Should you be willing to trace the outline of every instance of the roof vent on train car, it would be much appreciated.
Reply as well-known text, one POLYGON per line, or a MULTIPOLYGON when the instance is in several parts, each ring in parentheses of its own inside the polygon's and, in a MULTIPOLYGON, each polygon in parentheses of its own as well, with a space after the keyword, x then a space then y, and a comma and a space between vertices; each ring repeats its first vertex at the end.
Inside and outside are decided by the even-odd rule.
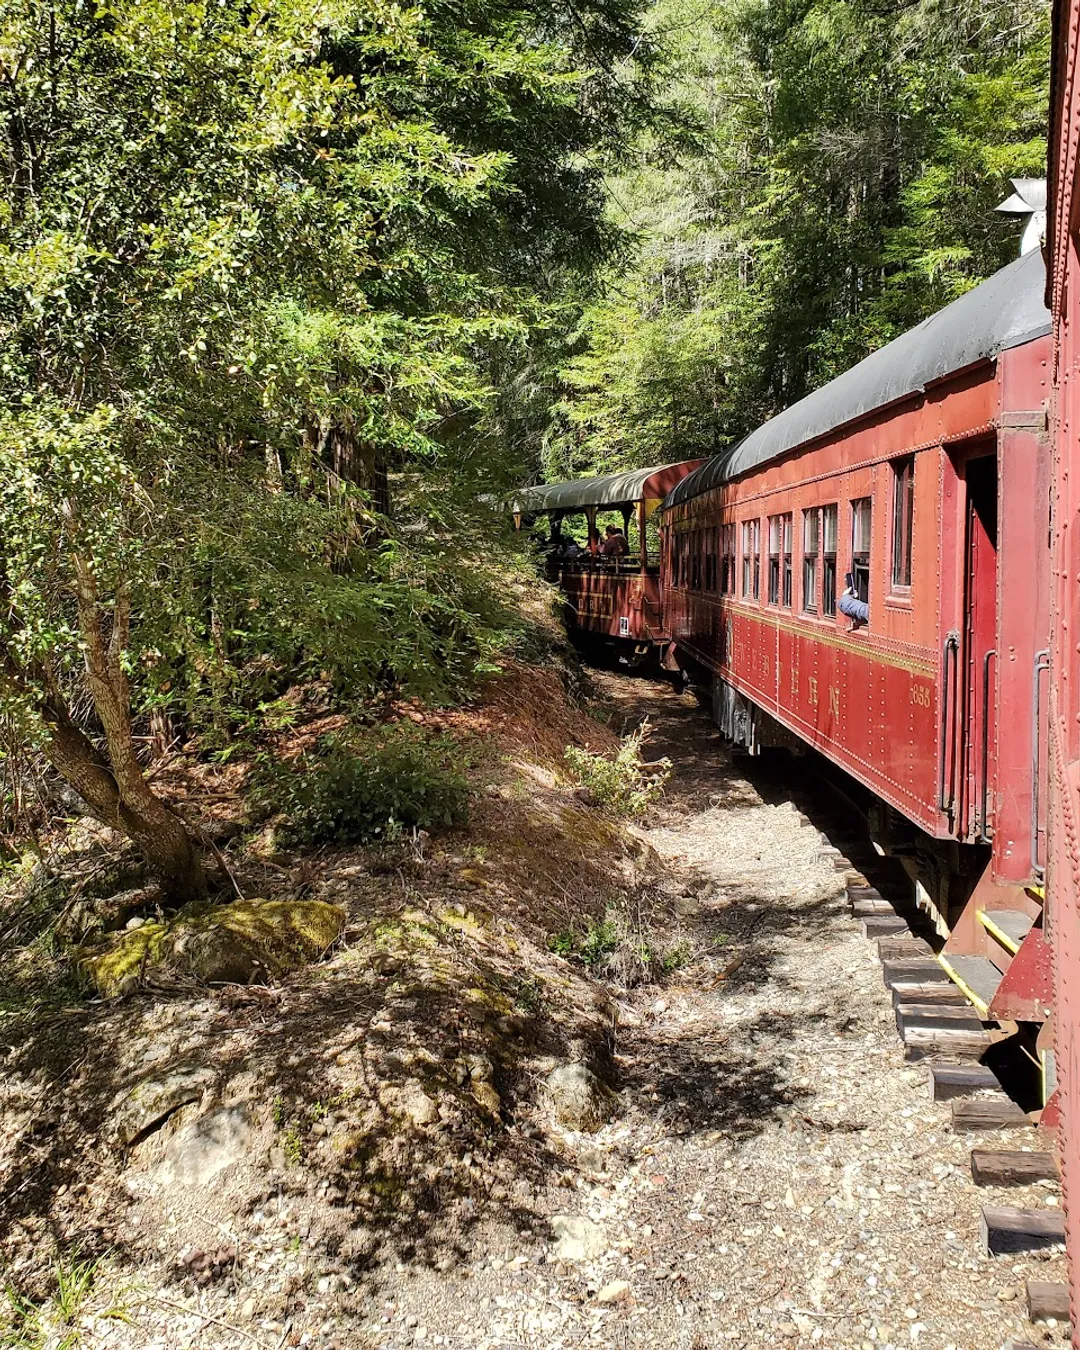
POLYGON ((1015 190, 1013 194, 995 208, 997 212, 1024 217, 1024 221, 1020 244, 1020 254, 1024 255, 1040 247, 1046 230, 1047 210, 1047 183, 1045 178, 1015 178, 1010 180, 1015 190))

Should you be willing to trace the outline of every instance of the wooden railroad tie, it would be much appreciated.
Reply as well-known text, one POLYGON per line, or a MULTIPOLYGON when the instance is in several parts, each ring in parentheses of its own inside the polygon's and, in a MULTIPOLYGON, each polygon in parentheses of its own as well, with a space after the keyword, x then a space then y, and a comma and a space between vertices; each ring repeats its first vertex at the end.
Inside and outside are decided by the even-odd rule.
POLYGON ((905 1047, 905 1059, 911 1062, 936 1056, 978 1060, 991 1045, 990 1037, 979 1021, 970 1017, 950 1021, 939 1016, 908 1015, 898 1010, 897 1025, 905 1047))
POLYGON ((969 1002, 955 985, 948 980, 929 982, 899 981, 891 986, 892 1000, 894 1007, 904 1004, 931 1004, 970 1008, 969 1002))
POLYGON ((1028 1316, 1031 1321, 1041 1321, 1054 1320, 1060 1323, 1071 1321, 1068 1287, 1066 1283, 1060 1282, 1029 1280, 1026 1283, 1026 1292, 1028 1316))
POLYGON ((973 1182, 979 1186, 1018 1186, 1029 1185, 1046 1180, 1058 1180, 1058 1170, 1055 1157, 1051 1152, 1038 1151, 1026 1152, 1017 1150, 999 1151, 975 1148, 971 1152, 970 1162, 973 1182))
POLYGON ((951 1027, 923 1026, 917 1027, 904 1027, 903 1040, 903 1057, 910 1064, 918 1064, 919 1060, 981 1060, 990 1045, 990 1038, 980 1027, 979 1031, 955 1030, 951 1027))
POLYGON ((960 1003, 941 1001, 918 1002, 896 999, 894 990, 894 1004, 898 1025, 901 1021, 945 1026, 966 1025, 973 1029, 982 1030, 982 1022, 966 1000, 960 1003))
POLYGON ((939 964, 934 960, 924 957, 909 957, 893 958, 882 958, 882 969, 884 984, 891 989, 895 983, 913 980, 935 980, 940 975, 947 981, 939 964))
POLYGON ((933 1029, 947 1032, 956 1031, 967 1033, 977 1038, 987 1036, 981 1022, 967 1003, 918 1003, 898 1002, 894 1001, 894 1012, 898 1034, 908 1043, 908 1030, 915 1029, 921 1032, 933 1029))
POLYGON ((1065 1217, 1061 1209, 1025 1209, 1010 1207, 983 1207, 981 1215, 981 1238, 987 1255, 995 1255, 1044 1250, 1062 1245, 1065 1240, 1065 1217))
POLYGON ((892 903, 881 897, 874 899, 857 899, 850 904, 853 916, 860 919, 882 915, 887 916, 896 916, 896 910, 892 903))
POLYGON ((892 909, 891 905, 875 886, 860 884, 851 880, 847 885, 847 895, 853 910, 859 905, 885 905, 892 909))
POLYGON ((909 932, 908 921, 903 917, 893 914, 879 914, 861 918, 861 924, 863 936, 869 939, 888 937, 896 937, 909 932))
POLYGON ((909 935, 895 937, 891 936, 878 938, 877 945, 879 958, 882 962, 912 960, 930 964, 936 968, 936 974, 930 977, 940 982, 950 982, 945 972, 933 958, 933 952, 924 939, 909 935))
MULTIPOLYGON (((991 1070, 980 1064, 953 1064, 942 1063, 930 1065, 929 1076, 931 1100, 938 1102, 969 1097, 988 1090, 1000 1092, 1000 1085, 996 1076, 991 1070)), ((949 981, 948 988, 954 988, 949 981)))
POLYGON ((1034 1127, 1034 1121, 1018 1105, 1002 1093, 977 1097, 959 1098, 952 1101, 952 1126, 955 1131, 991 1130, 1034 1127))

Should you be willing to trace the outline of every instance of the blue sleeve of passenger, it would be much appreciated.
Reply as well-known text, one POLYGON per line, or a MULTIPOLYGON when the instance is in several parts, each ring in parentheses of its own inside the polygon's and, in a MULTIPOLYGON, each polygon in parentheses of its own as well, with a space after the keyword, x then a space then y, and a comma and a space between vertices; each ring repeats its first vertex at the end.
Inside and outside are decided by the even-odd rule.
POLYGON ((839 606, 840 611, 848 617, 866 623, 869 618, 869 604, 853 596, 844 595, 840 597, 839 606))

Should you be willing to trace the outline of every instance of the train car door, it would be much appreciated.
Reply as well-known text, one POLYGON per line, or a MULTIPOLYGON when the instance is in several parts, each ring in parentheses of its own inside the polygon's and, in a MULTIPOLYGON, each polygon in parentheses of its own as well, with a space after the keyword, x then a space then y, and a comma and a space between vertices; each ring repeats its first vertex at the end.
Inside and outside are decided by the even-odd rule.
POLYGON ((996 453, 976 452, 964 465, 966 499, 964 596, 963 707, 961 725, 965 728, 957 822, 959 836, 988 842, 992 835, 994 806, 992 790, 996 749, 996 726, 993 664, 996 659, 998 531, 998 478, 996 453))

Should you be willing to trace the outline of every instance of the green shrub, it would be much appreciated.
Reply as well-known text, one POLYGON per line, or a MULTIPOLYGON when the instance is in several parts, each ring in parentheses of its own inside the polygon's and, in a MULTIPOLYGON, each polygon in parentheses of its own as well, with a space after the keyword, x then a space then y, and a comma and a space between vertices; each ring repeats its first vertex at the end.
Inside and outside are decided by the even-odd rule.
POLYGON ((607 918, 603 921, 590 923, 581 942, 578 953, 583 963, 590 968, 601 965, 609 955, 615 951, 620 942, 619 926, 613 921, 607 918))
POLYGON ((616 950, 620 942, 620 932, 618 923, 610 917, 602 920, 588 919, 583 932, 574 925, 551 936, 548 947, 555 953, 566 958, 575 958, 590 968, 601 966, 609 955, 616 950))
POLYGON ((642 758, 642 748, 651 731, 650 725, 646 719, 636 731, 624 738, 616 754, 610 757, 572 746, 565 749, 565 759, 572 773, 589 792, 599 806, 618 816, 639 816, 662 795, 671 771, 671 762, 666 758, 649 763, 642 758))
POLYGON ((307 755, 295 766, 273 768, 262 790, 267 804, 287 817, 278 835, 285 847, 306 848, 326 844, 368 843, 396 838, 407 828, 432 829, 463 823, 467 817, 468 781, 462 769, 463 749, 449 734, 433 735, 413 726, 395 725, 325 742, 319 759, 307 755))
POLYGON ((619 947, 621 939, 620 928, 615 919, 609 917, 602 920, 589 919, 582 933, 575 925, 553 935, 549 940, 550 949, 559 955, 569 959, 575 958, 591 969, 602 966, 610 955, 619 947))
POLYGON ((573 924, 549 937, 549 948, 566 959, 578 961, 594 974, 626 988, 659 981, 689 964, 694 956, 694 945, 685 937, 666 938, 663 933, 651 927, 643 914, 625 906, 615 905, 609 908, 603 919, 588 918, 583 925, 573 924))

